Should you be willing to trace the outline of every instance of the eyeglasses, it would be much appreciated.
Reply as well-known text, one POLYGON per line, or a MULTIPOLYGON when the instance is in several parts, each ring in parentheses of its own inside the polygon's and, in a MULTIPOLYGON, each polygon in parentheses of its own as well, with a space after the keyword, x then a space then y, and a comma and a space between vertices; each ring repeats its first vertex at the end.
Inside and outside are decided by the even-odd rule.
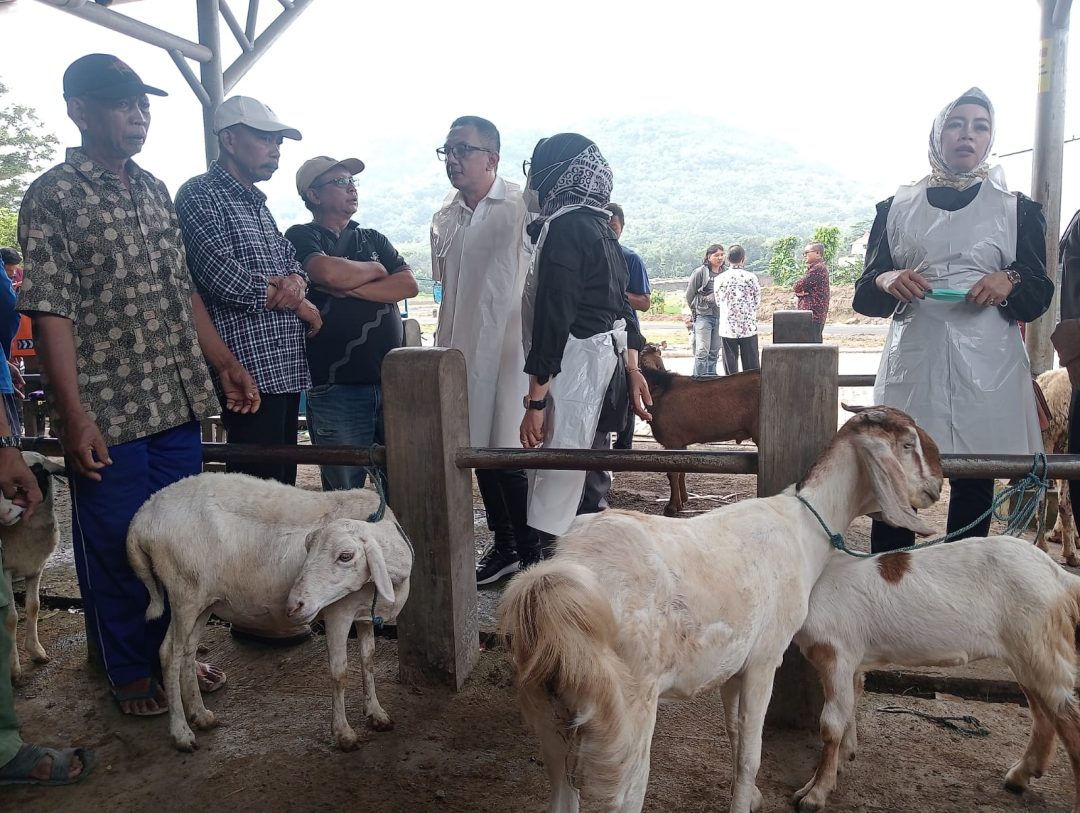
POLYGON ((452 154, 456 159, 461 160, 465 159, 471 152, 479 152, 490 153, 494 151, 489 149, 462 143, 461 144, 447 145, 436 149, 436 154, 440 161, 446 161, 449 154, 452 154))
POLYGON ((522 169, 523 175, 527 178, 529 174, 531 167, 531 159, 525 159, 522 163, 522 169))
POLYGON ((356 187, 357 185, 356 179, 350 176, 345 176, 329 180, 320 184, 316 185, 312 188, 316 188, 328 185, 334 185, 341 188, 350 187, 356 187))

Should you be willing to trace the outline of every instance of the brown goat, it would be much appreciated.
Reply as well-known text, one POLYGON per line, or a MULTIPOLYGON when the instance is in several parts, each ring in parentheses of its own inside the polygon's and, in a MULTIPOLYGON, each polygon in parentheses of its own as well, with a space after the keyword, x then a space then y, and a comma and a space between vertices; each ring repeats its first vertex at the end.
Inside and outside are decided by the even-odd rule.
MULTIPOLYGON (((751 439, 757 444, 759 435, 760 371, 755 370, 716 378, 695 378, 670 372, 664 367, 659 347, 648 343, 642 351, 639 362, 653 400, 650 424, 654 439, 666 449, 685 449, 689 444, 751 439)), ((684 472, 669 472, 670 498, 664 510, 666 516, 675 516, 687 502, 684 472)))

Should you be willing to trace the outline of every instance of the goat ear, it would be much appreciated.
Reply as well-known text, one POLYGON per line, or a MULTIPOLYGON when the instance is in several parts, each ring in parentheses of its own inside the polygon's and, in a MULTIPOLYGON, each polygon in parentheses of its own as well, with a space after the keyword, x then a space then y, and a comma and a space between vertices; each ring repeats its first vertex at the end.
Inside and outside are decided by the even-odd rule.
POLYGON ((323 528, 316 528, 308 533, 305 538, 305 549, 309 554, 315 542, 323 528))
POLYGON ((863 448, 862 458, 869 474, 872 488, 877 501, 881 520, 890 525, 909 529, 922 536, 935 532, 933 526, 921 519, 911 506, 908 494, 909 486, 902 467, 896 458, 891 447, 883 438, 866 434, 859 434, 858 441, 863 448))
POLYGON ((363 543, 365 549, 369 572, 379 594, 387 601, 391 603, 395 602, 395 594, 382 551, 378 541, 372 534, 366 535, 363 543))

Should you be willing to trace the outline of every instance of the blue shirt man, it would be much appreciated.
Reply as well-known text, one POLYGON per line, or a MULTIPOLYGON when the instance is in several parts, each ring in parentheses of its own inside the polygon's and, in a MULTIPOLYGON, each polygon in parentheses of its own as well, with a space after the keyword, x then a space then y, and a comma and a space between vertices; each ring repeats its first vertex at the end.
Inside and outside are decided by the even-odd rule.
MULTIPOLYGON (((636 252, 620 243, 629 273, 629 279, 626 291, 626 298, 635 311, 648 311, 651 306, 651 287, 644 262, 636 252)), ((618 433, 614 445, 616 449, 632 449, 632 441, 635 425, 635 415, 628 403, 628 412, 626 424, 623 430, 618 433)), ((611 212, 610 226, 620 240, 625 226, 625 213, 618 203, 609 203, 606 208, 611 212)))

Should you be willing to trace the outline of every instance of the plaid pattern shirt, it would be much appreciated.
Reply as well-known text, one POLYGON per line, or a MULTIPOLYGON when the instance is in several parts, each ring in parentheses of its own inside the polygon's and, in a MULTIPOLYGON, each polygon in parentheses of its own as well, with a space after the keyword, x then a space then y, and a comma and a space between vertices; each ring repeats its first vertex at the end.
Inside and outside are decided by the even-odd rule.
POLYGON ((177 192, 176 204, 192 276, 214 323, 224 342, 253 376, 261 392, 271 394, 292 393, 311 388, 305 349, 306 326, 293 311, 265 309, 268 277, 295 274, 308 278, 296 260, 293 246, 284 238, 265 203, 266 197, 260 190, 246 188, 214 161, 207 173, 188 180, 177 192))

